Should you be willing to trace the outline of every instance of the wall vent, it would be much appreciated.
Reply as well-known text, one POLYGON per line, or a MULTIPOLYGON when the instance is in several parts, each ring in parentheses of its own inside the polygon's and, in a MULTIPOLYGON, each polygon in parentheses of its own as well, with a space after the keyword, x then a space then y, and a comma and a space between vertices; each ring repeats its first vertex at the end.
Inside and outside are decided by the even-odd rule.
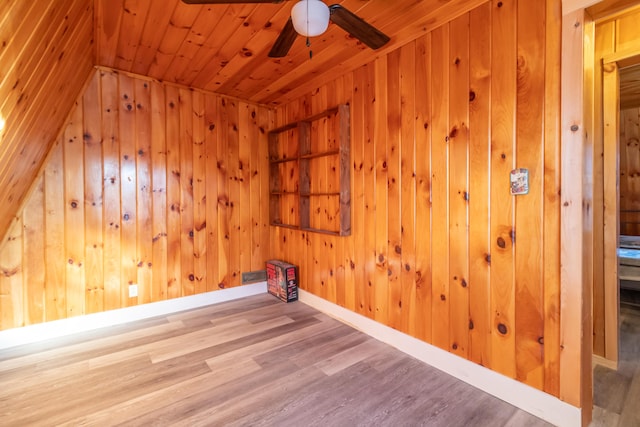
POLYGON ((258 282, 262 282, 267 280, 266 270, 260 270, 256 271, 248 272, 243 272, 242 275, 242 284, 246 284, 258 282))

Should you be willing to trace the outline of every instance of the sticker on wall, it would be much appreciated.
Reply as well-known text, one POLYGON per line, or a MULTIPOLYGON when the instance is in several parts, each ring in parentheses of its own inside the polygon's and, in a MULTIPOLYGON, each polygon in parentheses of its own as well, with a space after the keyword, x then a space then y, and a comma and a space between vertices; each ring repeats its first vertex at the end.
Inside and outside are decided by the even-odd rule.
POLYGON ((529 190, 529 173, 528 169, 523 168, 519 168, 511 171, 510 176, 510 181, 511 195, 523 195, 528 194, 529 190))

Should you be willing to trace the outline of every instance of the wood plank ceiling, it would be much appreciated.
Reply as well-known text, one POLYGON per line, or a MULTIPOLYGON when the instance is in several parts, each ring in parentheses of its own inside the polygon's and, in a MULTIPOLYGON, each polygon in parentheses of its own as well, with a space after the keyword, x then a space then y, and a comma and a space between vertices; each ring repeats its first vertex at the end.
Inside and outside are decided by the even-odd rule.
POLYGON ((620 106, 621 110, 636 108, 640 108, 640 64, 632 67, 624 68, 620 70, 620 106))
POLYGON ((93 0, 45 0, 39 1, 9 0, 0 2, 0 121, 4 122, 4 126, 0 126, 0 217, 0 236, 4 235, 13 216, 19 208, 56 136, 65 123, 65 119, 93 69, 94 61, 93 20, 93 0))
POLYGON ((294 99, 327 81, 368 62, 374 57, 406 43, 480 4, 487 0, 397 0, 392 2, 379 0, 346 0, 338 2, 390 36, 391 42, 377 51, 373 51, 332 23, 322 36, 312 38, 310 49, 305 45, 305 38, 299 35, 286 58, 270 59, 268 53, 289 16, 293 1, 287 1, 277 4, 189 5, 179 0, 168 0, 161 3, 150 0, 95 0, 95 33, 97 48, 97 64, 104 66, 270 105, 277 105, 294 99), (314 54, 310 60, 309 50, 314 54))

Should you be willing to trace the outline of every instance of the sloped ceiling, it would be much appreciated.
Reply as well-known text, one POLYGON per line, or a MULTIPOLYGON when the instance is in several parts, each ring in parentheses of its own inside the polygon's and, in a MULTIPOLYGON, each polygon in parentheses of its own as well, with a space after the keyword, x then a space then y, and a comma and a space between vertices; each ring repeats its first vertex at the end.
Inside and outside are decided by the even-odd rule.
POLYGON ((400 46, 482 3, 487 0, 345 0, 326 3, 339 3, 391 37, 390 43, 378 51, 373 51, 349 35, 336 25, 330 24, 328 31, 321 36, 312 38, 310 49, 305 44, 305 39, 299 35, 286 58, 270 59, 268 53, 290 15, 293 0, 275 4, 189 5, 177 0, 168 0, 161 2, 149 0, 130 1, 96 0, 96 25, 97 63, 101 65, 186 85, 269 105, 276 105, 296 98, 327 81, 370 61, 374 56, 400 46), (310 60, 309 49, 314 53, 310 60))
POLYGON ((38 171, 48 150, 64 123, 66 117, 91 72, 94 61, 93 34, 93 0, 7 0, 0 2, 0 115, 5 124, 0 131, 0 227, 0 236, 4 234, 38 171))

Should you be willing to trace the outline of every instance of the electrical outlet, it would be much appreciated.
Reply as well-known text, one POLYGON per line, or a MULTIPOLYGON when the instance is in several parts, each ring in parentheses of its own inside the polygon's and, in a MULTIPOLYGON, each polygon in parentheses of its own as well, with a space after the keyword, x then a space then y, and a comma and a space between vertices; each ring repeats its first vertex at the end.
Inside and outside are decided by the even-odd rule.
POLYGON ((129 287, 129 298, 137 297, 138 295, 138 285, 136 284, 130 284, 129 287))

